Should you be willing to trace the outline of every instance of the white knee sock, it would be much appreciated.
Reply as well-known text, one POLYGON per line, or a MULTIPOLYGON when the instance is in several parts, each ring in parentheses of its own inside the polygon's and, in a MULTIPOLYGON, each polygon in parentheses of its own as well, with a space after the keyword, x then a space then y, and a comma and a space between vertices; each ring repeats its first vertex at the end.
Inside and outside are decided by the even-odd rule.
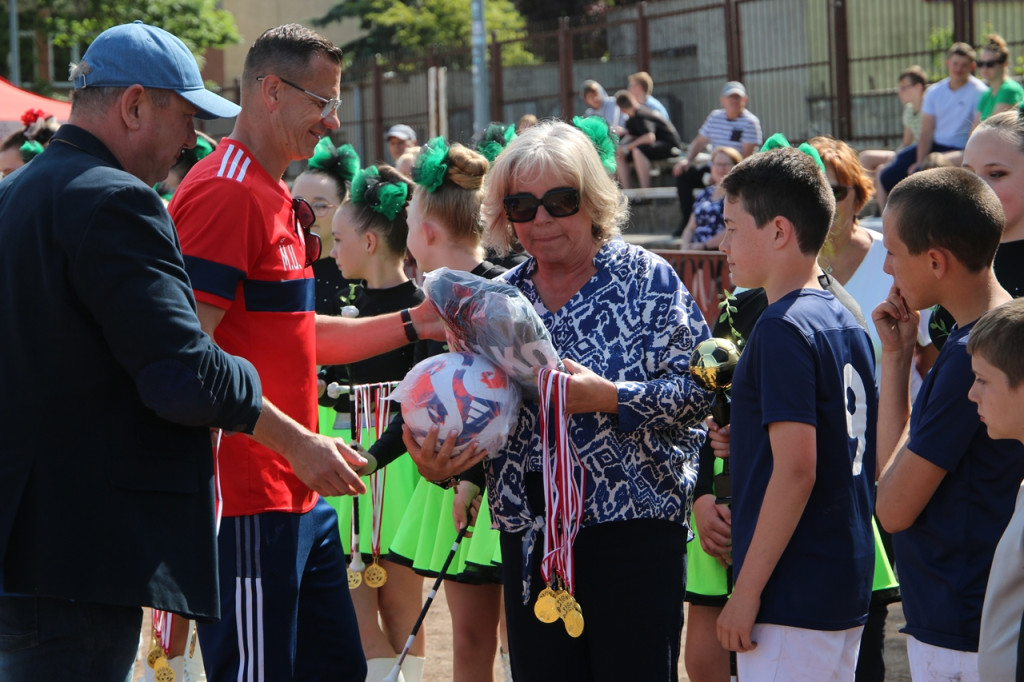
POLYGON ((420 657, 407 655, 402 664, 401 669, 406 682, 421 682, 425 661, 425 657, 420 657))
MULTIPOLYGON (((382 682, 392 670, 397 660, 397 656, 380 658, 367 659, 367 673, 366 682, 382 682)), ((406 682, 402 672, 399 672, 397 682, 406 682)))

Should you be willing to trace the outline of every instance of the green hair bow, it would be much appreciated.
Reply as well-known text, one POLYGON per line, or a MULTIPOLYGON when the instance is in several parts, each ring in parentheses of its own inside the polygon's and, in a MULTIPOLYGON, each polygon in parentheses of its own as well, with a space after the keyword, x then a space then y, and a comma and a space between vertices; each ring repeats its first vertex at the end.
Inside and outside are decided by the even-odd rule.
POLYGON ((368 205, 373 211, 386 217, 389 221, 393 221, 400 211, 404 208, 409 188, 405 182, 385 182, 381 180, 379 172, 376 166, 370 166, 356 172, 352 182, 350 193, 352 203, 359 206, 368 205))
MULTIPOLYGON (((762 152, 768 151, 779 148, 793 147, 784 135, 780 133, 775 133, 766 140, 761 149, 762 152)), ((824 176, 826 169, 818 151, 812 146, 807 143, 802 143, 796 148, 800 151, 810 156, 815 162, 824 176)))
POLYGON ((207 140, 200 136, 197 136, 197 142, 194 150, 194 154, 197 162, 201 160, 213 152, 213 148, 207 140))
POLYGON ((27 163, 44 151, 44 147, 38 142, 34 140, 29 140, 22 144, 19 150, 21 158, 23 163, 27 163))
POLYGON ((516 137, 514 126, 497 123, 491 123, 487 128, 485 132, 477 146, 477 150, 492 163, 498 155, 512 139, 516 137))
POLYGON ((431 193, 437 190, 444 181, 448 168, 447 160, 449 148, 444 138, 439 136, 423 145, 412 170, 412 176, 415 182, 431 193))
POLYGON ((344 182, 351 182, 359 170, 360 162, 359 156, 351 144, 344 144, 336 148, 328 137, 323 137, 315 147, 313 156, 308 163, 310 168, 321 170, 344 182))
POLYGON ((581 117, 577 116, 572 119, 573 125, 585 133, 595 146, 604 169, 610 176, 616 172, 617 164, 615 158, 615 152, 619 137, 611 131, 607 122, 602 116, 581 117))

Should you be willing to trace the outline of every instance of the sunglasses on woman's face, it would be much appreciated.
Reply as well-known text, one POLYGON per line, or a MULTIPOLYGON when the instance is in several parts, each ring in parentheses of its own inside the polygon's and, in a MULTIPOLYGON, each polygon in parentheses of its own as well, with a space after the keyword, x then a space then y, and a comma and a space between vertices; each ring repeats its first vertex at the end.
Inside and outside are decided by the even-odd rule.
POLYGON ((522 193, 506 196, 503 200, 507 217, 512 222, 528 222, 533 220, 536 216, 539 206, 543 205, 547 213, 554 218, 568 217, 578 213, 580 206, 579 190, 569 187, 550 189, 540 198, 528 193, 522 193))
POLYGON ((976 65, 980 68, 992 68, 1001 65, 1004 61, 1000 59, 1001 60, 978 61, 976 65))
POLYGON ((295 216, 297 233, 301 228, 305 246, 305 267, 309 267, 313 263, 320 258, 322 247, 319 235, 311 231, 311 227, 314 223, 316 218, 313 207, 305 199, 299 198, 293 198, 292 203, 293 212, 295 216))

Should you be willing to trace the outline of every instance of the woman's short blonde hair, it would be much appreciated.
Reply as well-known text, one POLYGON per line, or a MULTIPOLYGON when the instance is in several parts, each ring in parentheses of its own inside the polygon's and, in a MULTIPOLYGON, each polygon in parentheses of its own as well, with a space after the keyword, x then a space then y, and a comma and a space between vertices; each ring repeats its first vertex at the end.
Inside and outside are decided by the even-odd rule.
POLYGON ((525 130, 511 142, 496 159, 485 180, 485 194, 482 211, 485 228, 485 242, 503 255, 515 249, 518 243, 512 224, 506 216, 503 201, 506 196, 516 193, 520 185, 536 181, 544 175, 554 178, 553 187, 566 186, 578 189, 580 196, 580 208, 590 216, 592 221, 592 235, 595 241, 603 242, 619 235, 628 217, 628 201, 617 185, 605 171, 592 141, 579 129, 557 120, 546 120, 525 130))

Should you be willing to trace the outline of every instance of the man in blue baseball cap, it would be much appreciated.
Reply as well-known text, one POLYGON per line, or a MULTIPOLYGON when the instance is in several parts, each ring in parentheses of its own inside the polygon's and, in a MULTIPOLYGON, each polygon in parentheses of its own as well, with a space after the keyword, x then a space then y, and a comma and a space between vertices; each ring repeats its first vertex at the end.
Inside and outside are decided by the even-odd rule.
POLYGON ((196 117, 203 119, 233 118, 241 111, 239 106, 206 89, 194 56, 180 39, 163 29, 136 21, 132 23, 113 27, 100 34, 89 47, 83 60, 73 71, 72 80, 76 90, 103 87, 128 87, 137 83, 147 88, 168 90, 176 93, 197 108, 196 117))
POLYGON ((7 681, 72 679, 130 680, 145 605, 207 621, 219 618, 211 427, 252 434, 265 409, 259 376, 250 362, 224 352, 202 331, 174 225, 152 185, 165 177, 183 149, 197 144, 192 117, 236 116, 240 107, 205 89, 194 58, 180 40, 163 30, 137 22, 108 29, 95 40, 71 74, 75 86, 71 117, 32 164, 0 182, 0 370, 0 639, 0 679, 7 681))

